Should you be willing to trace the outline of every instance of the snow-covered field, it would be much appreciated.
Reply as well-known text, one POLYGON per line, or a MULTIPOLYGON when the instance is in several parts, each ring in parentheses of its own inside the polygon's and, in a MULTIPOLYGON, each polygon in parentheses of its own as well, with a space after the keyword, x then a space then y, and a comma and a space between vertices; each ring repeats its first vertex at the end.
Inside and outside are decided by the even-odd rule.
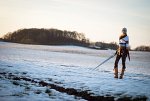
MULTIPOLYGON (((37 101, 47 101, 51 100, 56 101, 72 101, 77 100, 81 101, 88 100, 94 101, 99 100, 108 101, 119 100, 117 101, 129 100, 133 100, 144 101, 146 100, 150 101, 150 53, 146 52, 131 52, 131 59, 130 63, 127 59, 127 68, 125 72, 125 76, 124 79, 113 79, 113 66, 115 58, 112 59, 100 67, 96 70, 91 70, 115 52, 111 50, 97 50, 91 49, 75 46, 57 46, 27 45, 12 43, 0 42, 0 101, 32 101, 30 100, 37 101)), ((121 60, 119 67, 121 70, 121 60)))

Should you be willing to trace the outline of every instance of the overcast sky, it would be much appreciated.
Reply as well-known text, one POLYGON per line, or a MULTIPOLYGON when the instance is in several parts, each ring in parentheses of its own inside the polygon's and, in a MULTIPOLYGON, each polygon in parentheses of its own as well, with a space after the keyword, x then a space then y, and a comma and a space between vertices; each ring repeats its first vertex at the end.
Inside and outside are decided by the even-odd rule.
POLYGON ((55 28, 65 30, 75 31, 85 33, 86 37, 87 37, 92 41, 100 41, 111 42, 113 41, 118 42, 118 38, 121 33, 121 29, 124 27, 127 27, 130 40, 130 44, 133 49, 137 46, 142 45, 150 45, 150 40, 149 36, 150 28, 150 0, 0 0, 0 36, 7 33, 7 32, 11 32, 21 28, 55 28))

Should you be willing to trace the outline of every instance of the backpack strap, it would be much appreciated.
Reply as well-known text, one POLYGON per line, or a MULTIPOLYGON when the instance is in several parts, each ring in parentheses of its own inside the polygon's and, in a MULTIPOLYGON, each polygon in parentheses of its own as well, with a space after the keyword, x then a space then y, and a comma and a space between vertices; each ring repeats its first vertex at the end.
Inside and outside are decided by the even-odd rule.
POLYGON ((119 38, 119 40, 124 38, 128 35, 126 34, 122 34, 119 38))

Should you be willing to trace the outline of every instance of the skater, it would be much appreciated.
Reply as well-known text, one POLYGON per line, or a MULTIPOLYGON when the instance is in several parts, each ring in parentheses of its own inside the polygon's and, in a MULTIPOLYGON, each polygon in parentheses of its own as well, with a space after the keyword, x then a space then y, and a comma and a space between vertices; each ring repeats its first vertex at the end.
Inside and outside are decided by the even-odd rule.
POLYGON ((119 47, 116 52, 116 59, 114 65, 114 78, 118 78, 118 61, 119 63, 120 58, 122 58, 122 69, 120 75, 120 77, 119 78, 122 79, 124 74, 124 72, 126 68, 126 63, 125 65, 127 55, 130 61, 129 48, 129 38, 127 34, 127 30, 128 29, 124 28, 122 30, 122 33, 119 38, 119 47))

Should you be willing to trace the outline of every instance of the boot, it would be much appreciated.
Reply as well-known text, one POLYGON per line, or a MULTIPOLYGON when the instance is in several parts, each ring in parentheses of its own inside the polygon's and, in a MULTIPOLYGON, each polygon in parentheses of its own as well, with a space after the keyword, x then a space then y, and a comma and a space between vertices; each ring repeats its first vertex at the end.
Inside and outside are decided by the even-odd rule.
POLYGON ((120 79, 123 79, 123 77, 125 69, 122 68, 120 76, 120 79))
POLYGON ((114 68, 114 78, 118 78, 118 68, 114 68))

